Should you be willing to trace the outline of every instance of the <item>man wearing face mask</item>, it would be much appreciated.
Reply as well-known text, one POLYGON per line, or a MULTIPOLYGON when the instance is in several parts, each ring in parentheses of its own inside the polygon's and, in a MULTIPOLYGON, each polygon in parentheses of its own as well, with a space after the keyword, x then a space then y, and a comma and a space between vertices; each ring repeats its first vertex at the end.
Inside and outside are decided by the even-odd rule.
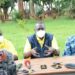
POLYGON ((14 47, 13 45, 9 40, 5 39, 1 31, 0 33, 0 50, 6 50, 14 55, 14 60, 18 60, 18 56, 17 52, 14 47))
POLYGON ((38 58, 49 57, 53 57, 55 55, 59 56, 59 52, 57 42, 54 36, 53 35, 53 34, 46 33, 45 26, 43 22, 38 22, 37 24, 36 22, 35 29, 34 28, 35 32, 32 36, 30 36, 27 38, 24 50, 24 58, 30 57, 33 58, 38 58))

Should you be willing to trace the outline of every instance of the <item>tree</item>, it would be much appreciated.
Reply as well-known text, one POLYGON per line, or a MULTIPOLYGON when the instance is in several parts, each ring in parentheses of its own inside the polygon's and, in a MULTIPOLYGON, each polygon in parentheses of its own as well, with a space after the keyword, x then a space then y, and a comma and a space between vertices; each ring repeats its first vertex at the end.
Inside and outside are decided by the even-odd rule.
POLYGON ((65 12, 67 13, 67 17, 68 16, 71 18, 75 18, 75 0, 63 0, 62 6, 62 10, 65 9, 65 12))
POLYGON ((62 8, 61 10, 62 4, 62 0, 54 0, 54 2, 55 8, 58 14, 59 15, 60 15, 62 8))
POLYGON ((3 0, 3 1, 0 6, 1 9, 2 7, 3 11, 5 21, 7 18, 8 20, 8 14, 7 11, 8 13, 8 8, 11 7, 11 10, 14 6, 14 4, 16 0, 3 0))
POLYGON ((1 5, 5 3, 7 0, 1 0, 0 3, 0 18, 2 22, 4 22, 3 13, 2 15, 1 5))
POLYGON ((30 0, 30 15, 33 17, 35 17, 35 13, 34 6, 34 1, 36 0, 30 0))
POLYGON ((23 20, 24 17, 24 9, 23 4, 23 0, 18 0, 18 5, 19 13, 21 16, 23 20))
POLYGON ((0 6, 6 2, 8 0, 1 0, 0 2, 0 6))

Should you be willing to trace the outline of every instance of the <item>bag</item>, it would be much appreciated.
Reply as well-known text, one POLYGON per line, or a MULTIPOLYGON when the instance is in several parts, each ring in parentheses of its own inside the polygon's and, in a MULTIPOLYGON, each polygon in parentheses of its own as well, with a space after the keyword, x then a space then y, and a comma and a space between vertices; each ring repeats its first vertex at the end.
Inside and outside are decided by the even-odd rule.
POLYGON ((9 52, 5 50, 1 50, 0 53, 0 75, 16 75, 16 64, 14 62, 13 55, 9 52))

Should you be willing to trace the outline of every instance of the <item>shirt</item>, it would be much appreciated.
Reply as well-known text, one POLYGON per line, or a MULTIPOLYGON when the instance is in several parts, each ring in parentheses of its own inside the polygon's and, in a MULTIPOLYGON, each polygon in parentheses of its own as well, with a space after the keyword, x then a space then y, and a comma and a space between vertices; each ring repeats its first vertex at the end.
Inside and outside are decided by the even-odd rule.
POLYGON ((64 51, 64 54, 62 55, 66 56, 75 55, 75 36, 71 36, 67 39, 64 51))
POLYGON ((1 42, 0 43, 0 50, 4 49, 13 54, 14 55, 18 55, 17 52, 14 47, 12 43, 9 41, 5 39, 1 42))

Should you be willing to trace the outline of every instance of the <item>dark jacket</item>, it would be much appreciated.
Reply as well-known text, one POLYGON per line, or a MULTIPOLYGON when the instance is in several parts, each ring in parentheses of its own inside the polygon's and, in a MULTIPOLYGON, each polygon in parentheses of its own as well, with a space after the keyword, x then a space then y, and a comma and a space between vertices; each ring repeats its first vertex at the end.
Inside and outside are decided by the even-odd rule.
MULTIPOLYGON (((31 45, 31 49, 36 48, 35 50, 40 54, 40 58, 46 57, 44 56, 44 51, 49 49, 44 45, 47 45, 49 47, 53 46, 52 45, 53 35, 51 34, 46 33, 45 36, 44 44, 43 43, 42 49, 38 41, 37 40, 36 35, 35 34, 29 37, 28 38, 29 41, 31 45)), ((49 57, 54 56, 52 54, 48 56, 47 57, 49 57)), ((35 58, 32 54, 31 58, 35 58)))

